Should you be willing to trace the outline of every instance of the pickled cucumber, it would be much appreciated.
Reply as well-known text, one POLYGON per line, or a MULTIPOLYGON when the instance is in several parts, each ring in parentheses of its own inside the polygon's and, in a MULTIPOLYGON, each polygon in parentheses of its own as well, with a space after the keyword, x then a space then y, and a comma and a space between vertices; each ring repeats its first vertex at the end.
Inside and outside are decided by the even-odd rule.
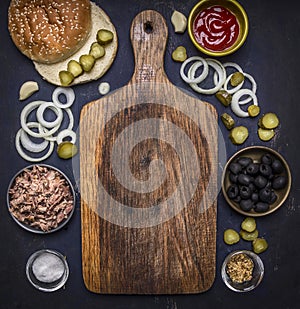
POLYGON ((229 106, 232 100, 232 95, 225 90, 219 90, 216 94, 217 99, 225 106, 229 106))
POLYGON ((223 123, 228 130, 230 130, 234 127, 235 123, 234 119, 228 114, 227 113, 223 113, 221 116, 221 119, 223 123))
POLYGON ((247 127, 243 126, 239 126, 234 128, 233 128, 230 133, 230 136, 229 136, 233 144, 239 145, 244 143, 248 137, 249 135, 249 133, 247 127))

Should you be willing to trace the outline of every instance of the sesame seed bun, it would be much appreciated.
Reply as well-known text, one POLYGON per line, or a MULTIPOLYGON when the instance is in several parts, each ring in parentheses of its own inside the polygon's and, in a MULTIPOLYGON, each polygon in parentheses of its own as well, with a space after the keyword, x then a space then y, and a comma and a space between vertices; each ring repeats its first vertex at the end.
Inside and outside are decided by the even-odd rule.
POLYGON ((105 55, 101 58, 96 60, 94 67, 90 72, 85 72, 74 79, 70 86, 87 82, 98 79, 105 74, 112 64, 117 53, 118 43, 117 33, 115 28, 107 14, 98 6, 95 3, 91 2, 91 22, 92 26, 87 40, 83 46, 73 55, 61 62, 53 64, 42 64, 34 61, 35 68, 44 79, 55 85, 62 86, 59 77, 59 72, 67 69, 67 65, 70 60, 74 60, 79 61, 80 55, 88 54, 92 43, 96 41, 97 33, 99 29, 105 29, 110 30, 113 34, 113 41, 106 45, 105 46, 105 55))
POLYGON ((21 52, 32 60, 42 63, 54 63, 59 62, 67 58, 81 48, 87 40, 91 27, 91 9, 90 0, 11 0, 8 12, 8 27, 12 40, 21 52))

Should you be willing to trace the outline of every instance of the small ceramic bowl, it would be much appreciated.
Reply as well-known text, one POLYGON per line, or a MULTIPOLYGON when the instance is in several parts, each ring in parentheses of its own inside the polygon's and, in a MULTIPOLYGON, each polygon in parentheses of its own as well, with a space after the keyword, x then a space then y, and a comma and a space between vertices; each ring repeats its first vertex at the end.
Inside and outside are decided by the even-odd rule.
MULTIPOLYGON (((41 234, 46 234, 56 232, 62 228, 68 223, 72 216, 74 212, 76 199, 75 194, 74 188, 69 178, 60 170, 55 167, 49 165, 43 164, 34 164, 26 167, 17 172, 10 181, 7 192, 7 204, 8 210, 11 216, 17 224, 26 230, 34 233, 41 234), (53 171, 57 172, 61 180, 64 180, 65 186, 69 188, 70 195, 69 200, 72 200, 73 208, 67 213, 67 217, 60 221, 57 226, 45 231, 37 226, 31 225, 29 219, 22 220, 17 218, 12 212, 12 204, 11 206, 12 197, 11 190, 15 187, 16 183, 16 179, 22 177, 29 171, 31 171, 38 166, 45 168, 49 171, 53 171)), ((43 216, 43 212, 39 213, 36 211, 34 211, 34 215, 31 210, 25 211, 25 207, 23 209, 24 211, 22 214, 17 214, 22 218, 32 216, 32 223, 34 223, 36 217, 43 216)), ((26 192, 24 185, 22 196, 19 198, 24 198, 28 192, 26 192)), ((51 213, 58 216, 60 211, 52 210, 51 213)), ((27 202, 25 197, 23 205, 27 202)), ((46 219, 49 220, 49 216, 48 215, 46 219)), ((47 198, 51 199, 51 195, 47 198)), ((44 204, 40 206, 45 206, 44 204)))
POLYGON ((197 3, 192 9, 189 14, 188 21, 188 30, 189 36, 196 48, 206 55, 216 57, 225 56, 233 53, 239 49, 244 43, 247 37, 249 25, 248 24, 248 17, 243 7, 235 0, 202 0, 197 3), (193 28, 194 22, 199 13, 203 10, 213 6, 221 6, 231 12, 236 18, 239 25, 239 33, 237 38, 235 42, 231 45, 225 49, 216 51, 208 49, 201 45, 200 45, 195 36, 193 28))
POLYGON ((29 258, 26 265, 26 275, 30 283, 37 289, 44 292, 52 292, 57 290, 63 287, 68 279, 69 273, 69 268, 67 262, 65 258, 62 254, 55 250, 46 249, 42 249, 33 253, 29 258))
POLYGON ((247 292, 252 290, 258 286, 262 280, 264 275, 264 266, 262 261, 258 255, 251 251, 245 250, 240 250, 229 253, 222 264, 221 273, 222 279, 226 286, 230 289, 236 292, 247 292), (242 283, 236 282, 231 279, 227 271, 227 266, 231 259, 235 256, 240 255, 238 254, 243 254, 252 260, 253 264, 253 269, 252 276, 251 280, 246 281, 242 283))
POLYGON ((234 154, 227 162, 224 168, 222 179, 222 191, 225 198, 227 202, 233 209, 242 214, 246 216, 250 216, 255 217, 264 216, 274 212, 280 207, 281 207, 286 200, 290 192, 292 179, 290 169, 285 159, 276 151, 268 147, 260 146, 252 146, 242 149, 234 154), (274 159, 278 159, 281 163, 283 167, 283 170, 278 176, 284 175, 287 179, 287 183, 285 187, 274 191, 277 196, 277 200, 272 204, 270 206, 268 210, 264 212, 256 212, 253 208, 249 211, 245 211, 241 209, 239 203, 234 201, 228 197, 228 193, 227 192, 229 187, 232 183, 229 176, 230 173, 229 168, 230 164, 237 161, 238 158, 243 157, 247 157, 251 158, 255 162, 260 162, 261 157, 265 154, 270 154, 274 159))

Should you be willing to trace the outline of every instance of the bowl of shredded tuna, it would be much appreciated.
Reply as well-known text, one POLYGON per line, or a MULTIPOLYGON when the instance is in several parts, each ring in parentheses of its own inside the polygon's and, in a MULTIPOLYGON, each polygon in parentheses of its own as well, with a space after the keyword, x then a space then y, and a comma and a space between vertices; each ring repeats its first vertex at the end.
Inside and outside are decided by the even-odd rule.
POLYGON ((9 212, 16 223, 28 231, 42 234, 54 232, 62 228, 68 223, 74 212, 75 206, 75 194, 73 186, 69 178, 60 170, 52 166, 44 164, 34 164, 26 167, 17 172, 9 184, 7 192, 7 204, 9 212))

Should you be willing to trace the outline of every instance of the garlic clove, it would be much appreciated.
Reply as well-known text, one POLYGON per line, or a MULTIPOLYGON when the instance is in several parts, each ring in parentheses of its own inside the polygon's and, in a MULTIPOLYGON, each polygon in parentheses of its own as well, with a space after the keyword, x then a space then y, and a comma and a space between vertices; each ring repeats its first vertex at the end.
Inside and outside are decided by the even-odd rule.
POLYGON ((33 81, 28 81, 24 83, 23 83, 21 87, 20 86, 19 95, 19 100, 24 100, 31 96, 34 93, 39 90, 39 87, 37 82, 33 81))
POLYGON ((184 33, 185 29, 186 31, 187 23, 187 19, 184 14, 183 14, 180 12, 175 10, 172 15, 171 18, 171 23, 172 23, 174 27, 175 33, 184 33))

